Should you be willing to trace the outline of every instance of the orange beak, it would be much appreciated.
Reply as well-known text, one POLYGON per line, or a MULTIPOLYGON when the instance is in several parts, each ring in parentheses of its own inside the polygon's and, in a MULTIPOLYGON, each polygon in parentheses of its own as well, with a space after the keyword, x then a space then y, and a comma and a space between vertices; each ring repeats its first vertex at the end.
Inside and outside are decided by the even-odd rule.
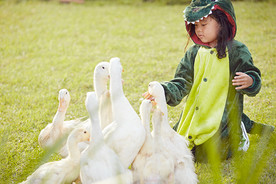
POLYGON ((58 110, 61 111, 63 111, 63 105, 65 102, 64 98, 61 98, 59 104, 58 110))
POLYGON ((145 99, 149 99, 151 95, 150 94, 148 91, 146 92, 142 95, 145 99))
POLYGON ((155 106, 158 104, 154 101, 151 101, 152 105, 155 106))

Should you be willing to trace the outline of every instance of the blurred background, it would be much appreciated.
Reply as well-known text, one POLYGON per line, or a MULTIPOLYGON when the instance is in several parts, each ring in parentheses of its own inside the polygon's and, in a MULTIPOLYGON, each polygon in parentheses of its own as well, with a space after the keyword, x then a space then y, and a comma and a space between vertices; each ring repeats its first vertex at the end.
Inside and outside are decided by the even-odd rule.
MULTIPOLYGON (((173 78, 176 67, 184 55, 186 44, 191 45, 193 41, 188 41, 183 18, 183 11, 190 1, 186 0, 61 0, 0 0, 0 170, 0 183, 18 183, 24 180, 43 163, 61 159, 59 155, 51 151, 46 151, 39 147, 37 139, 40 132, 47 124, 52 122, 58 106, 58 93, 60 89, 65 88, 70 92, 71 100, 65 120, 88 116, 84 103, 87 91, 93 91, 93 71, 96 64, 102 61, 108 61, 113 57, 120 57, 124 70, 123 76, 125 94, 138 114, 142 96, 147 89, 148 83, 152 81, 167 81, 173 78)), ((232 1, 235 9, 237 20, 237 32, 236 39, 244 43, 250 49, 255 65, 262 71, 262 90, 255 98, 245 96, 244 111, 254 121, 276 126, 275 96, 276 78, 276 0, 243 0, 241 1, 232 1)), ((199 177, 199 183, 276 183, 276 141, 274 132, 273 136, 263 137, 256 135, 250 135, 251 145, 250 150, 239 158, 230 159, 219 163, 221 172, 214 174, 212 168, 207 164, 196 164, 196 171, 199 177)), ((169 107, 169 119, 172 126, 176 123, 180 115, 185 99, 181 104, 175 107, 169 107)))

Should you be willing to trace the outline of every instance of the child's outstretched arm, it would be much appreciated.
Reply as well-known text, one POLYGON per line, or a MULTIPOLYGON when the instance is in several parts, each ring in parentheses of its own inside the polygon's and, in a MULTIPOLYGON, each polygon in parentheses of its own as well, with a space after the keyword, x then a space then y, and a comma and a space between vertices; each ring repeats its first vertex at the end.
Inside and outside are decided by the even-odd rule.
POLYGON ((194 63, 197 52, 199 48, 199 46, 194 45, 188 49, 178 66, 175 73, 174 79, 168 82, 161 82, 162 87, 163 86, 165 93, 167 104, 171 106, 175 106, 179 104, 182 100, 190 91, 193 83, 194 67, 194 63))

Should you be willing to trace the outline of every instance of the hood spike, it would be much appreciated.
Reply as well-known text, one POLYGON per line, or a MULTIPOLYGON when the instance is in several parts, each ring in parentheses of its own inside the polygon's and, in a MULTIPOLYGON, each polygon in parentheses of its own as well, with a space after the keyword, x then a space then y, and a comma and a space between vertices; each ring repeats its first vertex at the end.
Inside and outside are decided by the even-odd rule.
POLYGON ((184 20, 187 21, 187 17, 186 19, 185 15, 183 15, 184 20))

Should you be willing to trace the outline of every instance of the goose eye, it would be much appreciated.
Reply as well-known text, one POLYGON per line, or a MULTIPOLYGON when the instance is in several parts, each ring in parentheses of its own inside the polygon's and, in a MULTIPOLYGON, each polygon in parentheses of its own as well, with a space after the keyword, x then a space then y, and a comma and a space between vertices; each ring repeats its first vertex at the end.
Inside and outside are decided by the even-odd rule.
POLYGON ((105 69, 104 65, 103 67, 102 65, 102 69, 105 69))
POLYGON ((66 93, 67 95, 67 92, 66 93))
POLYGON ((84 131, 85 134, 88 132, 84 131))

